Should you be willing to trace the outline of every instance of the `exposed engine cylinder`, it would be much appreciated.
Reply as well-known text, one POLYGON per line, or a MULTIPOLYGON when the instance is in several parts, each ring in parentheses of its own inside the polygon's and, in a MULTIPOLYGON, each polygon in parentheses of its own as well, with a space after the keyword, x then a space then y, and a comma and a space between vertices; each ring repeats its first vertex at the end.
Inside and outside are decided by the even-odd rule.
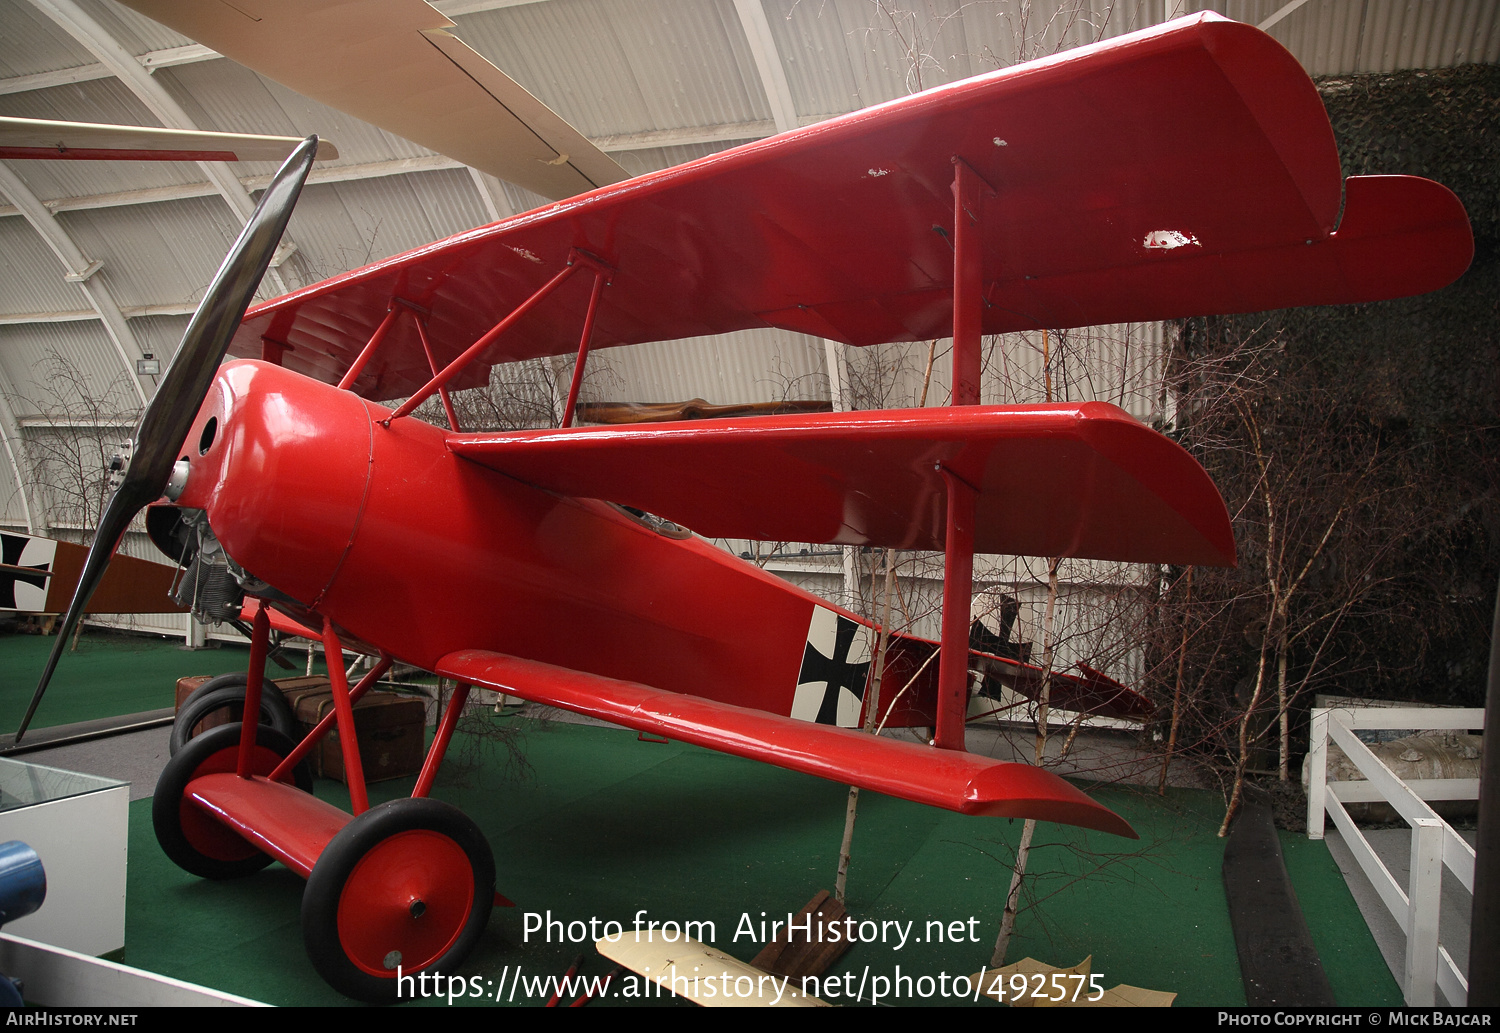
POLYGON ((238 579, 230 567, 228 558, 219 544, 208 532, 200 535, 199 546, 178 586, 175 598, 180 605, 190 608, 196 619, 205 624, 225 622, 238 619, 244 595, 238 579))

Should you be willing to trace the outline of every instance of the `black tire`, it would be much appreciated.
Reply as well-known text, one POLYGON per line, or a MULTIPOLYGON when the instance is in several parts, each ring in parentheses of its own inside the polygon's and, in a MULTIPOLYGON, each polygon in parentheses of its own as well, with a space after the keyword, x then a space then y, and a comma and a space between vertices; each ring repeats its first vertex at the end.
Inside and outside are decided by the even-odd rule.
POLYGON ((301 919, 305 947, 315 969, 333 987, 349 997, 376 1003, 398 1000, 397 974, 448 973, 459 967, 482 935, 494 902, 494 864, 491 849, 476 824, 454 806, 434 800, 406 798, 384 803, 351 820, 328 844, 310 874, 302 902, 301 919))
MULTIPOLYGON (((153 800, 152 818, 157 840, 168 857, 182 869, 206 879, 229 879, 251 874, 270 864, 272 858, 255 848, 232 830, 185 799, 186 788, 195 778, 212 773, 236 770, 240 723, 213 728, 192 740, 168 762, 159 779, 153 800)), ((255 772, 266 776, 293 750, 293 742, 272 727, 258 726, 255 772)), ((312 792, 312 777, 305 761, 294 768, 292 781, 301 791, 312 792)))
MULTIPOLYGON (((170 735, 169 753, 174 756, 193 736, 192 729, 203 719, 216 711, 228 709, 234 722, 242 721, 247 679, 246 672, 233 672, 212 679, 193 691, 180 707, 170 735)), ((280 691, 269 679, 264 679, 260 709, 260 723, 275 728, 294 742, 301 738, 301 729, 290 706, 280 691)))

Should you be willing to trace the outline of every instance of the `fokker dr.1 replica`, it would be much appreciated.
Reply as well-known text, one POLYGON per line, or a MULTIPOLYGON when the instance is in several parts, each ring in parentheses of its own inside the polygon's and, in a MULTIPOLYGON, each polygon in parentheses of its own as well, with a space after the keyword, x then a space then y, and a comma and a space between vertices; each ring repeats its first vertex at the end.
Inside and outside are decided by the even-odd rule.
POLYGON ((133 516, 148 505, 152 536, 200 582, 257 599, 245 712, 256 713, 272 625, 308 627, 328 649, 336 712, 298 745, 251 721, 203 733, 174 755, 157 788, 153 814, 161 845, 185 869, 213 879, 241 875, 276 860, 307 878, 301 921, 312 964, 341 992, 371 1000, 395 997, 396 974, 457 967, 483 930, 494 897, 493 857, 481 831, 456 809, 427 797, 471 685, 490 688, 646 731, 968 814, 1035 817, 1133 836, 1126 822, 1049 772, 964 753, 972 563, 976 551, 1183 564, 1232 564, 1235 550, 1224 504, 1204 471, 1176 445, 1109 404, 978 405, 981 334, 1391 298, 1440 288, 1467 268, 1473 244, 1464 208, 1444 186, 1407 176, 1342 178, 1332 132, 1315 88, 1290 54, 1257 29, 1206 14, 892 102, 570 198, 366 267, 246 311, 312 161, 309 141, 277 176, 211 287, 137 432, 128 468, 106 511, 60 643, 133 516), (561 430, 465 433, 447 392, 485 383, 496 362, 597 349, 771 325, 858 345, 953 336, 952 406, 617 427, 570 427, 578 373, 561 430), (935 728, 930 746, 837 728, 858 718, 863 683, 832 670, 869 625, 667 523, 711 536, 942 550, 947 581, 936 678, 889 722, 935 728), (368 808, 350 706, 396 660, 458 681, 411 798, 368 808), (335 724, 345 751, 353 814, 315 799, 298 776, 300 758, 335 724), (381 658, 352 690, 337 658, 352 648, 381 658), (449 423, 438 427, 414 412, 435 397, 449 423))

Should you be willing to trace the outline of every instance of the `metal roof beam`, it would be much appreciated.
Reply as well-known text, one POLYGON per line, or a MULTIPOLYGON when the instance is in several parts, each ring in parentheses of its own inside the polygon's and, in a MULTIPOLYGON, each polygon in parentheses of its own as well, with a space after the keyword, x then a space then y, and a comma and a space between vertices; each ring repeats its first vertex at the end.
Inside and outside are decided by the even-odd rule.
POLYGON ((24 446, 20 425, 15 416, 8 399, 13 392, 6 376, 0 371, 0 443, 15 481, 17 492, 20 498, 25 526, 28 533, 37 534, 39 529, 35 516, 43 511, 38 502, 31 497, 30 486, 22 472, 22 462, 24 446))
MULTIPOLYGON (((100 319, 99 314, 92 309, 0 314, 0 325, 15 325, 39 323, 89 321, 100 319)), ((122 306, 119 311, 127 320, 155 316, 191 316, 196 309, 196 304, 162 304, 142 306, 122 306)))
POLYGON ((785 70, 761 0, 735 0, 735 8, 755 62, 764 92, 770 105, 777 132, 786 132, 799 127, 799 122, 785 70))
POLYGON ((69 429, 83 429, 134 430, 138 421, 125 419, 100 420, 64 418, 41 414, 21 416, 16 420, 21 429, 42 429, 46 430, 69 429))
MULTIPOLYGON (((104 63, 95 62, 73 67, 0 79, 0 95, 27 92, 112 77, 113 73, 104 63)), ((146 52, 135 59, 148 71, 154 73, 157 69, 217 59, 223 56, 199 43, 146 52)))
POLYGON ((1262 31, 1267 31, 1273 26, 1294 12, 1308 2, 1308 0, 1290 0, 1256 26, 1262 31))
MULTIPOLYGON (((118 78, 169 128, 197 131, 199 127, 162 85, 97 22, 72 0, 29 0, 35 7, 76 39, 118 78)), ((241 222, 248 220, 255 204, 232 170, 224 162, 198 162, 199 166, 241 222)), ((266 273, 266 281, 277 294, 287 293, 287 286, 275 268, 266 273)), ((292 243, 289 238, 284 238, 284 247, 292 243)))
POLYGON ((470 167, 468 171, 472 183, 479 196, 490 222, 497 222, 516 213, 502 189, 497 189, 497 184, 478 169, 470 167))
POLYGON ((143 405, 149 397, 143 378, 137 375, 135 363, 143 354, 106 284, 96 276, 101 264, 86 257, 61 225, 5 163, 0 162, 0 192, 9 198, 58 258, 64 269, 64 279, 76 283, 101 321, 122 362, 129 380, 143 405))

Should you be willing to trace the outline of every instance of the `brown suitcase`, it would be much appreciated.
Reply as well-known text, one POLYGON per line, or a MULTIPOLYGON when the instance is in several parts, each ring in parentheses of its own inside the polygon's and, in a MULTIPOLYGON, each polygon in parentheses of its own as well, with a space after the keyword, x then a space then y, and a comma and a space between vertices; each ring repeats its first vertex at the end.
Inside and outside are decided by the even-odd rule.
MULTIPOLYGON (((196 690, 216 676, 185 676, 179 678, 176 683, 174 711, 180 711, 187 698, 196 690)), ((196 725, 192 732, 193 738, 211 728, 233 721, 230 711, 226 709, 208 715, 196 725)))
MULTIPOLYGON (((355 727, 360 744, 361 766, 367 783, 415 774, 420 770, 425 752, 425 702, 421 698, 394 693, 371 691, 354 706, 355 727)), ((315 773, 346 782, 341 742, 336 726, 309 757, 315 773)), ((332 692, 325 689, 300 695, 295 704, 295 714, 308 731, 333 709, 332 692)))
POLYGON ((185 676, 177 679, 175 694, 175 710, 179 711, 190 694, 214 676, 185 676))
MULTIPOLYGON (((327 690, 329 682, 326 676, 273 679, 272 683, 280 690, 295 714, 296 710, 296 699, 310 691, 327 690)), ((200 687, 217 676, 184 676, 176 681, 175 708, 179 712, 189 696, 200 687)), ((237 720, 230 710, 224 709, 208 715, 195 726, 190 737, 195 737, 208 729, 237 720)))

